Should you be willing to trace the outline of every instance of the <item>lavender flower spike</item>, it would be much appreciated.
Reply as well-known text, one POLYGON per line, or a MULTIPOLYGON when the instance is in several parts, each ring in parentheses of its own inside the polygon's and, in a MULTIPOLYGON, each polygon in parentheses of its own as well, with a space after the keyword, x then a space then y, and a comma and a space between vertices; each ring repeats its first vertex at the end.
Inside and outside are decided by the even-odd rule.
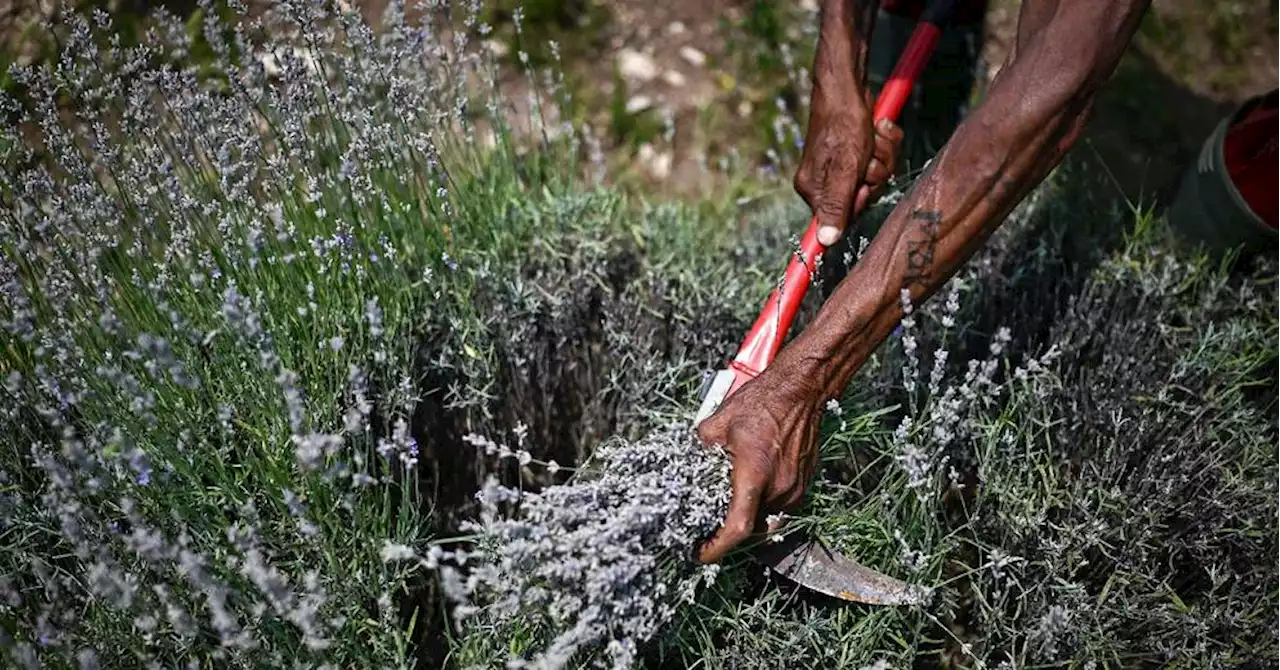
POLYGON ((695 548, 721 524, 730 498, 730 462, 722 450, 704 448, 689 425, 672 425, 635 442, 616 439, 602 444, 570 481, 533 494, 502 488, 492 481, 478 494, 484 513, 469 529, 477 538, 464 567, 456 559, 441 567, 456 587, 458 576, 451 571, 466 569, 467 594, 456 598, 472 625, 534 631, 532 644, 513 653, 509 661, 548 669, 586 661, 597 667, 628 668, 633 666, 637 648, 672 617, 681 598, 689 598, 700 582, 711 583, 717 566, 701 566, 693 560, 695 548))

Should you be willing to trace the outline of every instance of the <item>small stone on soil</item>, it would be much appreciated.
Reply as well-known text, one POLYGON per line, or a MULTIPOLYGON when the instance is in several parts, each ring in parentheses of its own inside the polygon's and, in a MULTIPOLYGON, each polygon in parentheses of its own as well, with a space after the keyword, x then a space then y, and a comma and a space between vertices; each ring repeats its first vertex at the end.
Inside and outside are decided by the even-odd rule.
POLYGON ((683 87, 686 83, 686 78, 679 71, 671 70, 663 72, 662 81, 672 87, 677 88, 683 87))
POLYGON ((638 151, 638 157, 648 173, 656 179, 663 180, 670 176, 673 158, 670 151, 657 152, 650 143, 644 143, 638 151))
POLYGON ((628 79, 637 80, 645 82, 651 81, 658 76, 658 67, 653 58, 636 50, 627 48, 622 50, 618 53, 617 60, 619 70, 622 76, 628 79))
POLYGON ((644 95, 637 95, 628 99, 625 106, 626 112, 630 114, 636 114, 652 107, 654 102, 651 97, 644 95))
POLYGON ((698 49, 688 45, 684 45, 679 50, 680 57, 690 64, 696 67, 700 67, 704 65, 706 61, 706 55, 698 49))

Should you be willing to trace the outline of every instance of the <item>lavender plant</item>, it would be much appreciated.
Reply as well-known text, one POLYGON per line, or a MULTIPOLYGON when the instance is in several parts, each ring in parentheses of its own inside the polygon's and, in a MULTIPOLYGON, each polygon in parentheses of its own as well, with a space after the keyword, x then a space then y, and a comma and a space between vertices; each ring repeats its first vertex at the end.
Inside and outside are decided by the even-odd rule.
MULTIPOLYGON (((455 585, 448 595, 455 603, 454 613, 468 637, 459 663, 489 663, 506 649, 508 667, 562 668, 569 664, 619 668, 632 667, 641 648, 674 614, 678 606, 693 602, 697 586, 713 582, 719 566, 700 566, 692 559, 697 547, 722 521, 729 498, 729 462, 721 450, 705 448, 687 425, 675 424, 639 440, 613 439, 601 445, 566 484, 554 485, 535 493, 502 487, 492 478, 477 495, 482 505, 479 520, 463 525, 470 534, 466 547, 428 555, 422 562, 441 569, 443 583, 455 585)), ((529 464, 532 456, 478 436, 468 439, 487 453, 529 464)))
POLYGON ((952 287, 926 306, 913 306, 902 331, 871 361, 827 422, 823 466, 795 523, 869 565, 938 586, 939 602, 929 610, 831 606, 744 566, 728 566, 695 615, 678 616, 673 632, 646 656, 656 666, 698 663, 705 667, 856 667, 880 660, 894 664, 977 668, 1194 666, 1229 667, 1277 658, 1273 550, 1275 539, 1275 321, 1263 307, 1274 305, 1274 266, 1236 277, 1204 259, 1173 254, 1151 216, 1142 213, 1110 252, 1113 228, 1095 237, 1089 256, 1067 256, 1082 247, 1056 241, 1068 230, 1079 236, 1081 211, 1103 224, 1120 215, 1069 170, 1054 177, 952 287), (976 330, 997 321, 994 304, 1009 329, 976 330), (1043 277, 1060 277, 1050 292, 1043 277))
POLYGON ((423 297, 458 292, 446 230, 466 228, 456 192, 468 158, 445 165, 461 75, 428 64, 449 46, 391 14, 387 30, 377 36, 352 13, 334 13, 314 4, 285 2, 256 19, 222 23, 210 2, 193 32, 175 16, 157 15, 140 44, 126 48, 105 12, 66 15, 52 27, 65 43, 55 63, 10 70, 22 94, 5 98, 2 152, 0 255, 6 403, 3 418, 2 629, 8 661, 22 667, 168 665, 184 659, 235 667, 411 664, 411 635, 399 618, 408 575, 383 566, 372 538, 411 541, 424 531, 415 475, 420 451, 410 425, 418 395, 412 370, 415 321, 458 311, 446 301, 425 304, 423 297), (213 55, 193 66, 190 54, 202 49, 213 55))
POLYGON ((377 31, 351 10, 286 1, 255 17, 230 17, 207 2, 191 24, 160 12, 128 46, 105 14, 67 15, 52 29, 64 47, 54 62, 10 71, 18 93, 0 100, 0 301, 0 654, 13 667, 375 667, 520 661, 722 667, 850 667, 944 663, 965 667, 1170 664, 1223 668, 1250 659, 1275 660, 1275 424, 1274 269, 1243 279, 1162 251, 1148 231, 1084 261, 1061 256, 1086 221, 1116 232, 1129 212, 1100 208, 1077 172, 1058 175, 944 296, 922 306, 827 419, 823 472, 793 523, 876 568, 943 588, 934 610, 833 608, 734 562, 689 607, 679 598, 708 576, 683 559, 722 510, 724 462, 679 428, 653 432, 686 415, 698 371, 715 366, 746 328, 803 213, 771 208, 738 238, 736 208, 636 207, 613 189, 577 182, 577 154, 599 155, 592 135, 557 122, 549 95, 525 104, 532 118, 516 123, 473 39, 487 28, 465 7, 457 24, 405 22, 415 10, 393 3, 377 31), (473 600, 458 640, 437 617, 436 585, 473 600), (464 436, 519 432, 507 458, 462 446, 464 436), (476 536, 467 548, 437 540, 464 527, 476 536), (440 563, 456 568, 439 584, 420 570, 440 563))
POLYGON ((432 592, 409 567, 384 563, 383 546, 419 546, 457 520, 446 487, 467 499, 489 472, 482 455, 452 457, 453 431, 496 432, 525 421, 576 462, 593 435, 607 434, 643 399, 657 410, 625 421, 632 432, 661 421, 655 397, 675 399, 741 330, 754 277, 728 278, 712 290, 684 278, 706 272, 687 260, 722 245, 713 226, 680 207, 646 208, 624 219, 629 206, 616 192, 574 186, 576 130, 514 138, 485 58, 470 49, 468 28, 484 33, 473 14, 454 27, 408 23, 394 2, 376 33, 354 11, 283 1, 260 15, 226 21, 210 2, 190 25, 161 11, 136 46, 125 46, 106 14, 66 15, 52 28, 65 44, 56 62, 11 71, 21 94, 4 98, 0 190, 1 369, 8 401, 1 416, 0 629, 6 661, 21 667, 169 665, 188 661, 234 667, 363 667, 436 663, 432 592), (574 419, 555 413, 544 394, 577 386, 588 400, 574 419), (709 330, 691 325, 697 313, 733 325, 709 330), (613 351, 594 368, 573 353, 613 351), (620 239, 639 241, 642 253, 625 252, 620 239), (566 422, 596 427, 573 437, 566 422))
POLYGON ((1182 664, 1210 668, 1275 661, 1275 566, 1269 557, 1276 541, 1276 476, 1274 266, 1232 278, 1203 259, 1184 258, 1150 247, 1150 221, 1140 221, 1138 234, 1116 257, 1103 263, 1052 332, 1062 357, 1038 384, 1022 380, 999 420, 984 425, 975 446, 983 484, 974 502, 973 542, 984 558, 973 587, 985 595, 974 610, 975 627, 986 631, 980 651, 994 664, 1090 663, 1103 668, 1182 664))

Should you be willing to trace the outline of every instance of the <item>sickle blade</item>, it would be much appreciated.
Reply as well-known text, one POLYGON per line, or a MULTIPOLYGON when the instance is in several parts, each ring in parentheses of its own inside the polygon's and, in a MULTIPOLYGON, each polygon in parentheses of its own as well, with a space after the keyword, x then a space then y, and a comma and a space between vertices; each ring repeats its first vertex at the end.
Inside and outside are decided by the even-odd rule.
POLYGON ((831 551, 818 541, 793 532, 780 542, 767 542, 755 550, 755 558, 781 575, 807 588, 847 601, 878 605, 924 605, 932 599, 933 589, 907 583, 861 565, 844 556, 831 551))

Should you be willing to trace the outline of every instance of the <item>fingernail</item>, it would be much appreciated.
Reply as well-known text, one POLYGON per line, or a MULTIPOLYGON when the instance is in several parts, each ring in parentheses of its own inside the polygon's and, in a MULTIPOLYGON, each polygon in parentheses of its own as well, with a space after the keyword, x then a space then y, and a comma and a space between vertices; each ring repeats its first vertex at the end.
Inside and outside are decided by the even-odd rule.
POLYGON ((878 123, 879 129, 887 131, 893 128, 893 122, 886 118, 887 119, 881 119, 878 123))
POLYGON ((840 229, 834 226, 823 226, 818 231, 817 237, 819 242, 824 246, 830 246, 836 243, 840 237, 840 229))

